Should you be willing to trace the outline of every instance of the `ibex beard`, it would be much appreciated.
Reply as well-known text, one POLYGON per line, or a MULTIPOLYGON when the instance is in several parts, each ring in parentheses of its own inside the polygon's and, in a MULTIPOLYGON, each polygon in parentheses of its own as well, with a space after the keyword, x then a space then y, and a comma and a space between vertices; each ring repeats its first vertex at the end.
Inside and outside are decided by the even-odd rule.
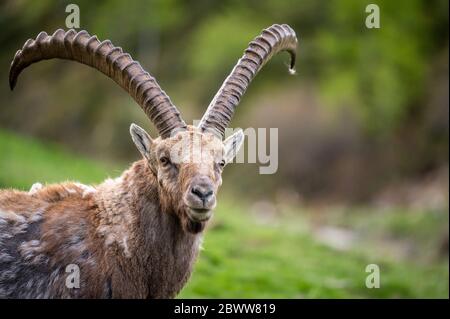
POLYGON ((85 31, 78 32, 58 30, 51 36, 42 31, 35 40, 28 40, 16 54, 11 65, 9 81, 11 88, 15 87, 19 75, 27 66, 45 59, 58 58, 76 61, 90 66, 104 73, 128 92, 142 108, 158 130, 160 136, 153 139, 139 126, 132 124, 130 128, 131 137, 143 157, 116 179, 109 179, 94 187, 71 182, 45 186, 35 184, 29 192, 14 190, 0 190, 0 298, 170 298, 176 296, 188 280, 198 253, 202 234, 216 204, 217 192, 222 182, 222 170, 235 156, 245 138, 241 129, 224 140, 224 132, 242 95, 260 68, 276 53, 287 50, 291 56, 291 69, 294 65, 297 40, 294 32, 288 25, 273 25, 253 40, 210 104, 198 126, 186 125, 177 109, 152 76, 127 54, 107 40, 102 42, 85 31), (67 285, 66 267, 70 265, 76 265, 80 275, 79 288, 67 285))

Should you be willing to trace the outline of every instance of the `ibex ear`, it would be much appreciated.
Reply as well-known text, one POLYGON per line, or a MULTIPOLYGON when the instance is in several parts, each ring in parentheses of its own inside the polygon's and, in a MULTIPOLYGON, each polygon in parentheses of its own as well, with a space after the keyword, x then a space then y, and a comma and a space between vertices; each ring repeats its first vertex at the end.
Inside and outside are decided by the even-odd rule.
POLYGON ((225 164, 227 164, 232 161, 239 151, 243 143, 244 139, 244 135, 243 131, 240 129, 232 135, 227 138, 224 142, 224 146, 225 150, 224 156, 225 164))
POLYGON ((150 151, 153 144, 153 141, 146 131, 137 125, 133 123, 130 127, 130 133, 133 141, 138 149, 142 155, 142 156, 148 160, 150 160, 150 151))

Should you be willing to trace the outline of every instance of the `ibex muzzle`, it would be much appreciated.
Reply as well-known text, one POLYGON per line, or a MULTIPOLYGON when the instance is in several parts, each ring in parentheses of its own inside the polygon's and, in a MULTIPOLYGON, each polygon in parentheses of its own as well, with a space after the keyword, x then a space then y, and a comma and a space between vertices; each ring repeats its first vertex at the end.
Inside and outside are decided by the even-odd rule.
POLYGON ((193 178, 189 187, 185 194, 184 199, 186 203, 189 208, 189 216, 194 219, 200 221, 209 219, 211 215, 211 210, 215 208, 216 204, 216 189, 214 184, 212 180, 207 176, 200 175, 193 178))

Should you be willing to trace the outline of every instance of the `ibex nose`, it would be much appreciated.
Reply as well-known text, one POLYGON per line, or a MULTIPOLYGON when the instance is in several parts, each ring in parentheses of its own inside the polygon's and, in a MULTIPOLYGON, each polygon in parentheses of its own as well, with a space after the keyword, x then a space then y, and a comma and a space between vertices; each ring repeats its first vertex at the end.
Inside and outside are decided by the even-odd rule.
POLYGON ((212 194, 213 196, 213 190, 209 187, 207 186, 205 187, 201 185, 196 185, 191 188, 191 192, 195 195, 198 196, 204 203, 212 194))
POLYGON ((192 182, 189 193, 188 198, 190 206, 194 208, 203 209, 210 209, 214 206, 215 202, 215 198, 213 185, 211 180, 207 177, 201 177, 195 178, 192 182))

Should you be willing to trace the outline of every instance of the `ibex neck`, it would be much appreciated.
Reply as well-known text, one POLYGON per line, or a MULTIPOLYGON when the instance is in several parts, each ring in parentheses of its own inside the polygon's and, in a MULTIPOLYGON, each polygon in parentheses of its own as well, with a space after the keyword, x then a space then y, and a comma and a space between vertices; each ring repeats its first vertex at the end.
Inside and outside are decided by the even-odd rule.
MULTIPOLYGON (((123 276, 125 281, 134 281, 136 286, 147 286, 148 295, 139 297, 172 297, 181 289, 188 278, 197 255, 201 237, 186 232, 173 212, 165 211, 161 208, 157 181, 144 159, 135 163, 117 179, 106 181, 98 187, 99 216, 100 224, 98 228, 107 245, 118 247, 121 253, 117 261, 120 265, 121 276, 123 276), (139 265, 140 269, 136 278, 136 273, 127 273, 130 264, 139 265)), ((116 291, 121 287, 113 287, 116 291)))

